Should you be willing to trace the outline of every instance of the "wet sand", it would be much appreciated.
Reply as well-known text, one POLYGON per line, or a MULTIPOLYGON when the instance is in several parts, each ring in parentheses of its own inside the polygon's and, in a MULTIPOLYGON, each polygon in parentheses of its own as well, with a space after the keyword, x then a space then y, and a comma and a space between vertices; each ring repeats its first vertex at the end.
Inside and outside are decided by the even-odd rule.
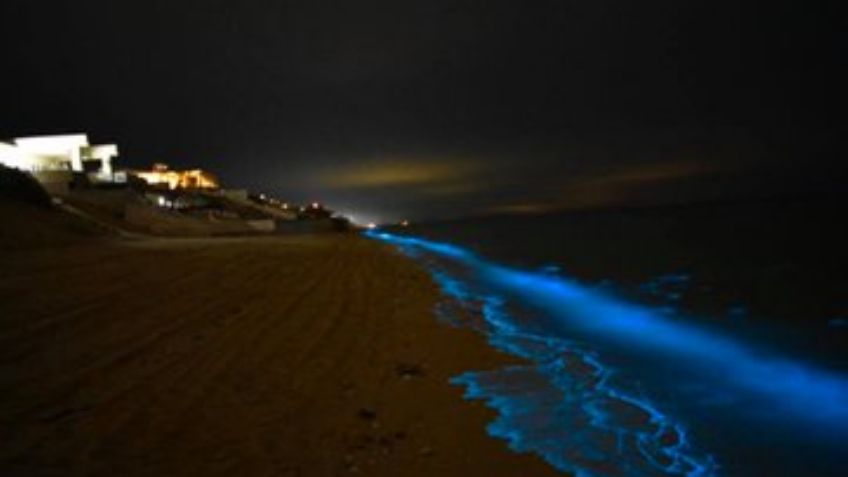
POLYGON ((304 236, 300 237, 121 241, 91 237, 87 242, 0 251, 0 475, 285 475, 429 475, 557 475, 537 457, 511 453, 505 442, 488 437, 484 428, 494 415, 481 403, 462 400, 462 389, 449 385, 448 378, 463 371, 490 369, 510 361, 487 346, 480 335, 441 323, 432 313, 440 294, 425 271, 387 246, 353 236, 304 236))

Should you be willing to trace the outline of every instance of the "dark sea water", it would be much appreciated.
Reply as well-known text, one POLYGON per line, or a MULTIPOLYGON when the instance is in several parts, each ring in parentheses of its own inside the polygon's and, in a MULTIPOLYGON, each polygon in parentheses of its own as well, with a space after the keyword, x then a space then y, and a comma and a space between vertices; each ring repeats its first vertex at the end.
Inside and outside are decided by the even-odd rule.
POLYGON ((558 469, 580 475, 727 475, 848 476, 848 275, 845 270, 848 236, 842 226, 847 208, 842 200, 721 204, 455 221, 370 233, 371 238, 390 242, 427 266, 450 299, 440 308, 441 316, 455 325, 475 328, 487 336, 492 346, 526 359, 528 364, 500 369, 472 370, 454 378, 469 399, 483 399, 500 414, 487 428, 492 435, 506 440, 515 451, 537 453, 558 469))

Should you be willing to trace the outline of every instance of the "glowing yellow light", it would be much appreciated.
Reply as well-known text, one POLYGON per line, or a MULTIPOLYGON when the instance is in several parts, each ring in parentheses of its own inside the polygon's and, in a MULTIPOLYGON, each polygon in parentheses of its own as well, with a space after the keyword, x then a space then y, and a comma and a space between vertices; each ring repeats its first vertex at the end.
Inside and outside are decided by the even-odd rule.
POLYGON ((404 220, 401 222, 401 226, 405 227, 409 226, 409 222, 408 220, 404 220))
POLYGON ((376 229, 377 227, 377 225, 376 224, 372 222, 373 223, 369 223, 367 226, 368 229, 376 229))
POLYGON ((192 170, 180 171, 168 170, 166 164, 154 164, 152 171, 131 171, 132 174, 142 179, 149 184, 154 185, 162 184, 167 185, 169 189, 185 188, 194 189, 212 189, 220 187, 217 180, 214 176, 209 173, 202 170, 192 170))
POLYGON ((311 204, 312 208, 316 209, 320 208, 320 204, 318 202, 314 202, 311 204))

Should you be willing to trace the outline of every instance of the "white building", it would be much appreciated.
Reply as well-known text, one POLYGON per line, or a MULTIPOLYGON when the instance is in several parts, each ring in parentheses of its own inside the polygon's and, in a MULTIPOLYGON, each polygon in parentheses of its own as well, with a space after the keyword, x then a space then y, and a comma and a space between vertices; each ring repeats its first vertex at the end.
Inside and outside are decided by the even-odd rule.
POLYGON ((87 173, 91 179, 103 181, 114 181, 112 159, 118 155, 118 148, 115 144, 103 145, 90 145, 86 134, 72 134, 71 135, 39 136, 17 138, 10 142, 0 142, 0 164, 33 173, 61 171, 87 173))

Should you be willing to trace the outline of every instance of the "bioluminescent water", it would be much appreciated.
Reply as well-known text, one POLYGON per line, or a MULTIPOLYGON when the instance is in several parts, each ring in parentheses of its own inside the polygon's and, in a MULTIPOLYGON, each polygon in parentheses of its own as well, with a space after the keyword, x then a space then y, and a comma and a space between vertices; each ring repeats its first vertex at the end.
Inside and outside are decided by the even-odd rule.
MULTIPOLYGON (((590 287, 551 268, 538 271, 496 263, 457 245, 374 231, 367 236, 393 244, 425 264, 460 311, 446 317, 455 323, 473 326, 487 335, 491 345, 527 360, 527 364, 492 370, 470 371, 454 378, 454 384, 465 386, 467 398, 484 400, 500 414, 487 430, 494 436, 505 439, 515 451, 537 453, 558 469, 584 476, 715 475, 848 475, 848 376, 735 335, 705 326, 668 306, 651 306, 630 301, 602 287, 590 287), (466 318, 477 313, 480 321, 466 318)), ((665 293, 672 303, 690 277, 673 273, 646 285, 647 293, 665 293)), ((745 314, 744 307, 738 306, 730 313, 745 314)))

